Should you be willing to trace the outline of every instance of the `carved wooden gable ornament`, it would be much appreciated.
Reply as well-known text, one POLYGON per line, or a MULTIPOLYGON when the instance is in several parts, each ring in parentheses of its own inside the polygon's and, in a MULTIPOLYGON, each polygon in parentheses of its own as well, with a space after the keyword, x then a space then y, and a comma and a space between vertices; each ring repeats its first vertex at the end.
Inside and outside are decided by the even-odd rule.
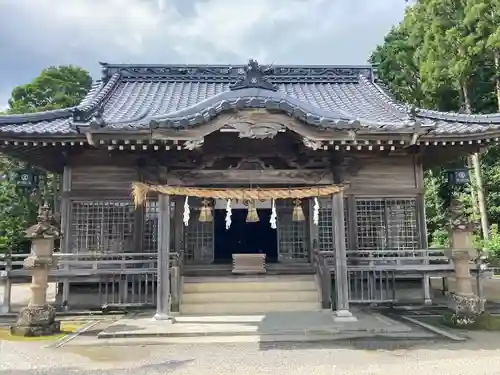
POLYGON ((241 72, 244 76, 241 80, 234 84, 230 87, 231 91, 249 88, 259 88, 267 90, 276 91, 279 89, 267 80, 265 76, 270 71, 270 67, 261 66, 256 60, 250 59, 246 67, 243 68, 241 72))

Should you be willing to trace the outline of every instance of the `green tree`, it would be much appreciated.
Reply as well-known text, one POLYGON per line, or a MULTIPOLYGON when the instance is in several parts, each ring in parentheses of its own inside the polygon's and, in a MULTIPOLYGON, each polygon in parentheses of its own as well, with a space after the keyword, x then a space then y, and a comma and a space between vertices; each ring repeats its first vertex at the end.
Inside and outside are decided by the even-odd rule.
MULTIPOLYGON (((500 0, 421 0, 408 8, 401 23, 391 30, 383 42, 373 53, 370 60, 378 66, 378 76, 398 99, 427 108, 448 111, 466 110, 464 111, 487 113, 497 111, 500 106, 499 60, 500 50, 500 0)), ((429 232, 432 238, 440 237, 445 223, 443 215, 447 189, 443 167, 426 171, 425 177, 427 219, 429 232)), ((482 170, 488 195, 488 212, 491 222, 500 222, 500 145, 488 149, 482 159, 482 170)), ((458 194, 472 213, 469 188, 466 188, 458 194)))
POLYGON ((21 252, 28 249, 24 236, 25 231, 29 223, 34 221, 36 217, 36 205, 33 204, 32 198, 28 192, 19 190, 13 180, 13 171, 20 169, 21 164, 5 156, 0 156, 0 252, 5 252, 9 250, 16 252, 21 252))
MULTIPOLYGON (((35 112, 57 109, 74 106, 80 102, 88 91, 92 83, 89 73, 81 68, 70 66, 61 66, 46 68, 30 83, 14 88, 9 103, 7 114, 13 114, 35 112)), ((24 233, 28 226, 35 222, 40 195, 18 189, 13 178, 16 171, 28 166, 5 155, 0 157, 0 252, 10 251, 17 252, 25 250, 24 233)), ((51 180, 54 176, 39 171, 43 180, 51 180)))
POLYGON ((8 113, 17 114, 50 110, 74 106, 78 104, 91 87, 92 80, 88 72, 81 68, 73 66, 58 66, 45 69, 31 82, 27 84, 15 87, 12 92, 9 102, 9 106, 8 113))
POLYGON ((489 82, 493 87, 491 96, 484 99, 488 100, 490 105, 494 103, 500 112, 500 28, 497 26, 500 25, 500 0, 466 0, 464 16, 464 24, 469 29, 473 52, 477 58, 477 62, 482 60, 484 66, 492 66, 488 75, 492 81, 489 82))

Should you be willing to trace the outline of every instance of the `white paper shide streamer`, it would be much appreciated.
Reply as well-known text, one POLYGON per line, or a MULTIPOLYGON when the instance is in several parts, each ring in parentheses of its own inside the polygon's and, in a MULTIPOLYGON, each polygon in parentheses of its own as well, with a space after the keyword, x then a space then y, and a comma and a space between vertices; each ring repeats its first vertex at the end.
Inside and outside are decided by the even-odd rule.
POLYGON ((272 202, 272 212, 270 218, 270 222, 269 220, 272 229, 276 229, 277 227, 277 216, 276 212, 275 199, 273 199, 272 202))
POLYGON ((316 197, 314 198, 313 215, 313 223, 316 225, 320 224, 319 223, 319 207, 320 209, 318 198, 316 197))
POLYGON ((228 199, 227 202, 226 208, 226 212, 225 221, 226 229, 227 231, 230 227, 232 222, 231 217, 232 213, 231 206, 231 199, 228 199))
POLYGON ((188 226, 190 218, 190 209, 188 201, 188 197, 186 197, 185 200, 184 206, 183 221, 185 226, 188 226))

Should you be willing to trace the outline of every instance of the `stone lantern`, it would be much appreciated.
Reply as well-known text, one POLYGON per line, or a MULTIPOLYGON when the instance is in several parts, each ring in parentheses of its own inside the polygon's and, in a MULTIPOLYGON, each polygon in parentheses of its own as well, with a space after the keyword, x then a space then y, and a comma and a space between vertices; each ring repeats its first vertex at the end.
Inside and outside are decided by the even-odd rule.
POLYGON ((31 271, 32 280, 31 287, 31 296, 29 305, 21 310, 15 325, 11 327, 11 334, 19 336, 38 336, 51 335, 60 332, 60 323, 55 320, 56 315, 54 307, 47 304, 47 296, 48 280, 50 269, 57 265, 57 257, 53 255, 54 249, 54 241, 60 237, 59 225, 54 219, 49 207, 46 202, 39 210, 38 215, 38 223, 27 229, 26 233, 26 237, 31 239, 31 254, 24 260, 24 268, 31 271))
POLYGON ((470 269, 471 261, 477 258, 479 255, 473 244, 473 234, 477 227, 477 223, 472 222, 465 216, 462 206, 458 200, 454 199, 450 205, 450 215, 449 232, 451 245, 450 249, 445 251, 445 255, 453 261, 456 283, 456 291, 450 294, 449 306, 458 316, 469 317, 473 317, 484 311, 484 301, 474 294, 470 269))

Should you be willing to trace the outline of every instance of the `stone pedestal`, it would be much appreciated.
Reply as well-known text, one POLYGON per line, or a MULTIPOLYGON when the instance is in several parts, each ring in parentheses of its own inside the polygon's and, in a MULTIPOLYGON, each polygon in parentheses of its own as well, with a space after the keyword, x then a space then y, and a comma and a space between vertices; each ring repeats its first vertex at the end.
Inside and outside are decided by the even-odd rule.
POLYGON ((473 289, 472 277, 470 271, 471 261, 477 257, 478 253, 473 244, 473 232, 476 227, 475 224, 467 220, 461 212, 459 203, 454 202, 452 213, 452 219, 449 230, 451 245, 451 249, 445 251, 445 255, 453 261, 456 283, 456 292, 451 294, 448 303, 449 308, 455 311, 456 315, 467 316, 474 316, 484 311, 484 301, 474 294, 473 289))
POLYGON ((457 249, 452 249, 446 252, 446 254, 453 262, 455 270, 456 288, 456 292, 450 294, 448 302, 448 307, 456 312, 456 314, 468 316, 471 315, 476 315, 484 311, 485 301, 479 298, 473 291, 472 277, 470 273, 470 261, 474 259, 477 254, 475 250, 457 249))
POLYGON ((47 304, 47 293, 49 272, 51 268, 55 266, 57 262, 57 258, 53 255, 54 247, 54 241, 59 235, 58 229, 53 223, 48 206, 44 205, 40 210, 37 224, 31 227, 27 231, 27 237, 32 240, 31 253, 24 261, 24 268, 30 270, 32 275, 31 296, 28 306, 22 309, 19 314, 15 325, 11 327, 11 334, 21 336, 35 336, 52 335, 60 332, 60 323, 55 320, 56 316, 55 308, 47 304))

